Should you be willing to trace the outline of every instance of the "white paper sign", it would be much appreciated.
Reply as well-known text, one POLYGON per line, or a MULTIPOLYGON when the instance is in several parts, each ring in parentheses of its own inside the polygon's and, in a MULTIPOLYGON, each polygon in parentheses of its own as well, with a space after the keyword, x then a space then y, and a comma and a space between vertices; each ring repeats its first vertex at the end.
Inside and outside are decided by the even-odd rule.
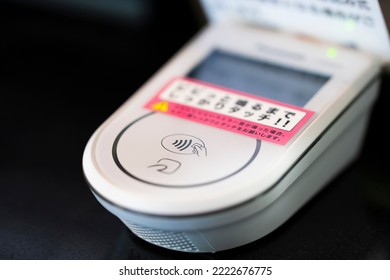
POLYGON ((201 0, 206 13, 210 21, 218 21, 235 20, 248 22, 292 32, 306 34, 368 51, 382 57, 386 60, 390 60, 390 51, 389 36, 378 0, 201 0))

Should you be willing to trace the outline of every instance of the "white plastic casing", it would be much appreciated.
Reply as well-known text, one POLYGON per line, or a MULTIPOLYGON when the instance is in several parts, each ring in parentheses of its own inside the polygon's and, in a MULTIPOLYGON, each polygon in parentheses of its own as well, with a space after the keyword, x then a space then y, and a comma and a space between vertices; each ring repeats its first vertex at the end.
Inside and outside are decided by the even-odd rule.
POLYGON ((333 45, 299 39, 289 34, 276 33, 242 25, 214 24, 206 27, 97 129, 87 144, 83 157, 83 170, 93 192, 102 205, 125 222, 133 232, 148 241, 167 248, 190 252, 212 252, 228 249, 251 242, 275 229, 287 219, 357 155, 371 107, 377 92, 380 63, 372 56, 333 45), (287 144, 281 145, 257 139, 146 109, 145 105, 174 77, 183 77, 214 49, 220 49, 269 62, 331 76, 324 86, 303 107, 315 113, 311 118, 287 144), (164 147, 164 139, 173 139, 177 136, 198 143, 207 156, 175 153, 164 147), (329 58, 329 48, 337 49, 337 56, 329 58), (161 172, 165 164, 174 164, 165 172, 161 172))

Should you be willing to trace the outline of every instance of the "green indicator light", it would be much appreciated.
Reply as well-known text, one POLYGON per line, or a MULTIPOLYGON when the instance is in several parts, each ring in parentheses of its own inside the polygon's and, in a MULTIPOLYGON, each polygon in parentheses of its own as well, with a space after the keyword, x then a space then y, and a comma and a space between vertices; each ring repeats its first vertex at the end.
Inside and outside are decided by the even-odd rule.
POLYGON ((348 19, 345 23, 345 29, 348 31, 354 31, 356 28, 356 21, 352 19, 348 19))
POLYGON ((327 49, 327 57, 330 58, 335 58, 337 55, 337 49, 332 47, 331 47, 327 49))

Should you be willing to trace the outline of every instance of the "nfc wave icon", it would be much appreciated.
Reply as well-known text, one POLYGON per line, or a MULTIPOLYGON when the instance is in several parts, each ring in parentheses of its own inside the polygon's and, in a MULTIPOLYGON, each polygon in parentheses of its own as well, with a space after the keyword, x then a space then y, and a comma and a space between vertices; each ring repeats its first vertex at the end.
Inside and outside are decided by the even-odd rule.
POLYGON ((172 144, 174 146, 175 146, 178 150, 183 151, 189 147, 192 143, 193 142, 192 139, 186 140, 188 139, 182 140, 183 139, 179 140, 175 140, 172 144))
POLYGON ((171 152, 178 154, 188 155, 207 156, 207 150, 204 142, 200 139, 196 137, 191 135, 181 134, 175 134, 166 136, 162 139, 161 144, 165 149, 171 152))

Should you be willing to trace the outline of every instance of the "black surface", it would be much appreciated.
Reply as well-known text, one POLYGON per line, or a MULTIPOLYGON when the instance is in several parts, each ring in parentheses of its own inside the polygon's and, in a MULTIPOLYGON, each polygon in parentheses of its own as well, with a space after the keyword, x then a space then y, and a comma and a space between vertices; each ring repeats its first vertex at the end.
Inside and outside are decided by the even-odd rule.
POLYGON ((56 9, 47 9, 42 6, 15 5, 11 2, 0 3, 0 75, 0 121, 0 259, 390 259, 390 192, 388 139, 384 133, 388 130, 388 105, 389 77, 385 74, 379 99, 375 106, 361 157, 283 226, 265 238, 240 248, 213 254, 191 254, 174 252, 151 245, 133 236, 118 219, 103 209, 92 195, 82 174, 81 161, 83 149, 92 132, 200 28, 187 1, 149 1, 151 16, 138 24, 56 9))

